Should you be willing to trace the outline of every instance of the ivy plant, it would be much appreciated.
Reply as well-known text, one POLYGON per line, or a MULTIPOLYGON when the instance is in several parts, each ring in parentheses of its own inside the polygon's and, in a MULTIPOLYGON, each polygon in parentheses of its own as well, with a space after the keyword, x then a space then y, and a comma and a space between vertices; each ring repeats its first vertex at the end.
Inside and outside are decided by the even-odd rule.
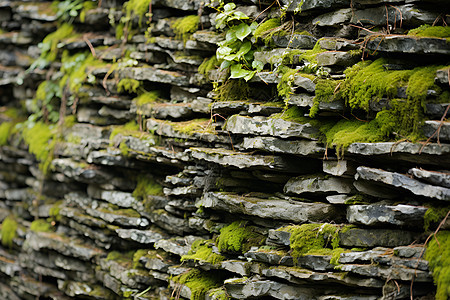
POLYGON ((256 49, 251 41, 254 32, 258 25, 255 21, 250 23, 248 16, 241 12, 236 10, 236 5, 233 3, 224 4, 223 10, 217 15, 215 20, 217 29, 225 30, 225 40, 218 43, 218 48, 216 52, 216 56, 220 64, 222 70, 229 68, 230 72, 229 78, 236 79, 242 78, 247 81, 254 77, 257 71, 261 71, 264 63, 254 60, 254 53, 256 49))

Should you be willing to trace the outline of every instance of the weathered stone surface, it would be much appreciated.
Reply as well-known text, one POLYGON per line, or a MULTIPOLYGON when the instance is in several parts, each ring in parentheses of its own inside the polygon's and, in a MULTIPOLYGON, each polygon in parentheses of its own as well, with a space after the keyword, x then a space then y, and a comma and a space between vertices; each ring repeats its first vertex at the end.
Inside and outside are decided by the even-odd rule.
POLYGON ((300 88, 307 91, 307 92, 311 92, 311 93, 315 91, 315 83, 309 78, 301 76, 296 74, 294 77, 293 83, 293 87, 296 89, 300 88))
POLYGON ((346 7, 350 4, 350 0, 315 0, 304 2, 300 0, 282 0, 283 5, 288 5, 287 12, 305 11, 315 9, 319 10, 320 9, 333 9, 342 7, 346 7))
POLYGON ((317 195, 330 194, 344 194, 353 193, 354 191, 351 179, 340 178, 336 177, 327 177, 319 174, 315 176, 302 176, 293 178, 289 180, 286 184, 284 188, 284 192, 287 193, 301 195, 303 194, 314 193, 317 195))
POLYGON ((295 35, 275 35, 273 36, 273 40, 276 46, 283 48, 302 49, 312 49, 318 40, 313 36, 307 35, 293 34, 295 35))
POLYGON ((349 223, 360 224, 371 226, 390 224, 399 226, 416 227, 421 228, 423 225, 423 219, 427 208, 423 207, 418 207, 407 205, 398 205, 394 206, 380 205, 352 205, 347 208, 347 219, 349 223))
POLYGON ((450 173, 446 172, 433 171, 429 171, 422 169, 413 168, 408 171, 409 174, 411 174, 418 179, 425 181, 432 184, 437 185, 448 188, 450 188, 450 173))
POLYGON ((112 176, 106 172, 99 169, 88 168, 86 164, 76 162, 70 159, 66 158, 67 159, 55 159, 52 161, 52 165, 55 171, 63 173, 66 177, 72 178, 78 181, 89 183, 102 183, 106 182, 111 179, 112 176))
POLYGON ((393 247, 400 245, 408 245, 414 240, 415 236, 414 232, 398 230, 380 229, 365 229, 355 228, 353 229, 349 229, 348 231, 339 233, 340 241, 340 245, 348 247, 374 247, 376 246, 393 247))
POLYGON ((438 200, 442 200, 446 201, 450 200, 450 189, 444 187, 434 186, 427 184, 422 183, 418 180, 412 179, 405 175, 393 172, 389 172, 378 169, 371 168, 365 167, 357 167, 357 174, 355 177, 363 179, 382 183, 386 184, 390 186, 397 187, 402 189, 407 190, 417 195, 433 198, 438 200))
POLYGON ((395 24, 398 26, 401 17, 402 24, 413 27, 418 26, 424 23, 433 23, 437 16, 437 14, 428 10, 424 10, 413 4, 407 4, 405 5, 398 5, 394 7, 391 6, 383 7, 382 6, 360 10, 355 10, 351 16, 351 22, 355 24, 368 24, 376 26, 384 26, 387 22, 390 24, 395 24))
POLYGON ((141 244, 152 244, 164 238, 166 238, 166 235, 161 233, 160 231, 147 230, 129 229, 117 229, 116 231, 119 237, 125 239, 137 242, 141 244))
POLYGON ((356 172, 356 168, 355 164, 351 161, 347 160, 323 160, 323 171, 328 174, 335 176, 353 176, 356 172))
POLYGON ((243 142, 239 147, 246 150, 262 150, 273 153, 277 153, 292 154, 306 156, 316 156, 323 155, 325 148, 319 143, 315 141, 301 140, 286 140, 280 139, 273 137, 245 137, 243 142))
POLYGON ((450 50, 447 44, 446 39, 435 38, 431 38, 423 37, 423 38, 408 36, 392 36, 386 36, 382 38, 377 37, 369 40, 366 45, 367 50, 382 52, 405 53, 412 53, 418 55, 422 54, 445 55, 450 55, 450 50))
MULTIPOLYGON (((344 8, 336 11, 324 14, 317 17, 312 20, 313 25, 324 26, 338 26, 350 20, 352 15, 352 9, 350 8, 344 8)), ((335 49, 331 49, 329 50, 333 50, 335 49)))
POLYGON ((353 273, 364 276, 373 277, 377 277, 385 279, 391 279, 398 280, 411 281, 414 277, 416 282, 431 282, 432 278, 429 272, 411 269, 406 269, 402 267, 395 267, 391 266, 389 267, 366 265, 342 265, 341 270, 353 273))
POLYGON ((328 52, 319 53, 316 57, 318 64, 318 65, 323 66, 342 66, 346 67, 354 64, 360 60, 360 59, 359 55, 356 56, 349 52, 331 51, 326 51, 328 52))
POLYGON ((172 84, 178 86, 185 86, 189 85, 189 80, 186 76, 176 72, 157 69, 150 67, 145 68, 126 68, 121 71, 121 76, 124 78, 132 78, 136 80, 147 80, 152 82, 163 83, 167 83, 172 84))
POLYGON ((312 299, 316 291, 306 287, 292 286, 274 281, 257 279, 257 277, 252 277, 254 278, 244 279, 238 278, 225 280, 225 287, 227 294, 233 298, 240 299, 244 299, 256 297, 270 296, 277 299, 296 299, 301 300, 312 299))
POLYGON ((449 75, 450 69, 448 68, 442 68, 444 69, 439 69, 436 73, 435 82, 439 83, 443 85, 447 85, 449 82, 449 75))
POLYGON ((425 123, 423 127, 423 129, 425 136, 429 137, 433 136, 433 139, 435 139, 448 142, 449 140, 450 142, 450 122, 448 121, 441 122, 439 121, 425 121, 425 123))
POLYGON ((47 249, 54 250, 64 255, 71 256, 84 260, 89 260, 95 257, 103 254, 103 251, 97 248, 91 247, 84 245, 78 240, 70 239, 59 235, 54 233, 36 232, 29 232, 27 236, 26 242, 26 246, 36 251, 43 249, 47 249))
POLYGON ((224 129, 235 134, 242 134, 265 135, 285 138, 292 137, 314 139, 318 131, 318 130, 309 123, 303 124, 287 121, 277 118, 270 118, 258 117, 251 118, 237 115, 233 115, 228 119, 224 129))
POLYGON ((195 240, 200 239, 199 237, 191 236, 186 236, 182 237, 177 237, 169 239, 162 239, 155 243, 154 247, 157 249, 161 249, 169 253, 171 253, 180 256, 187 255, 190 249, 192 244, 195 240))
POLYGON ((236 114, 240 113, 253 115, 253 114, 266 116, 270 116, 271 114, 278 113, 282 111, 282 107, 274 105, 270 105, 263 103, 254 103, 246 101, 222 101, 220 102, 213 102, 211 105, 211 110, 215 113, 226 115, 236 114))
MULTIPOLYGON (((253 251, 251 250, 247 252, 246 251, 245 256, 246 258, 271 265, 277 265, 292 266, 294 265, 294 261, 293 257, 281 251, 261 250, 257 250, 253 251)), ((243 275, 249 275, 247 274, 240 274, 243 275)))
POLYGON ((224 210, 233 213, 238 213, 256 216, 263 218, 270 218, 290 221, 293 222, 315 222, 332 217, 336 219, 339 214, 338 210, 331 205, 319 203, 306 203, 284 200, 277 198, 262 199, 253 197, 240 196, 235 194, 215 192, 206 192, 203 196, 195 205, 220 210, 224 210))

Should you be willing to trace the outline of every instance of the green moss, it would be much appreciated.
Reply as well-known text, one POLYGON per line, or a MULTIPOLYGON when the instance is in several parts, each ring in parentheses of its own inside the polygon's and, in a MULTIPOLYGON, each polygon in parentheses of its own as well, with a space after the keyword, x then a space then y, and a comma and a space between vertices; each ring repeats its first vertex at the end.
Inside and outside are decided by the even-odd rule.
POLYGON ((132 258, 133 266, 131 267, 135 268, 142 267, 142 264, 139 262, 140 258, 148 254, 149 250, 147 249, 138 249, 133 255, 133 260, 132 258))
POLYGON ((45 220, 43 219, 37 219, 32 222, 30 226, 30 230, 37 232, 53 232, 53 226, 45 220))
POLYGON ((132 263, 135 252, 136 251, 130 251, 122 253, 117 251, 111 251, 113 252, 109 252, 105 260, 108 261, 112 261, 116 262, 120 264, 127 265, 132 263))
POLYGON ((171 124, 173 129, 178 132, 187 134, 200 133, 210 133, 215 134, 215 130, 211 124, 210 120, 208 119, 194 119, 190 121, 180 122, 173 122, 169 124, 171 124))
POLYGON ((85 22, 86 12, 90 10, 94 9, 98 7, 97 3, 93 1, 84 1, 83 3, 83 7, 79 15, 80 20, 83 24, 85 22))
POLYGON ((221 287, 219 288, 213 289, 209 291, 209 299, 220 300, 226 300, 230 299, 229 295, 228 294, 225 289, 226 288, 221 287))
POLYGON ((271 45, 273 42, 273 35, 277 35, 281 36, 289 34, 284 28, 288 26, 283 26, 281 23, 281 19, 279 18, 272 18, 274 19, 269 19, 264 22, 260 23, 256 29, 255 30, 253 35, 257 40, 260 39, 267 45, 271 45))
POLYGON ((1 242, 4 247, 12 248, 13 244, 13 240, 16 236, 16 232, 18 225, 16 221, 13 217, 9 216, 3 220, 1 230, 1 242))
POLYGON ((427 231, 429 230, 431 225, 436 225, 440 223, 444 218, 447 214, 450 209, 450 206, 436 207, 438 206, 433 206, 428 208, 424 216, 424 230, 427 231))
POLYGON ((320 53, 326 52, 328 50, 322 49, 318 40, 313 48, 314 49, 304 51, 303 53, 299 55, 299 60, 303 60, 308 62, 310 63, 317 64, 317 61, 316 56, 320 53))
POLYGON ((279 230, 291 232, 290 245, 292 252, 291 254, 295 259, 308 253, 317 253, 318 250, 329 247, 336 249, 339 245, 339 236, 340 226, 325 223, 323 224, 313 224, 293 225, 278 229, 279 230))
POLYGON ((60 210, 60 206, 61 206, 63 202, 62 200, 57 202, 50 208, 49 212, 49 216, 54 219, 52 220, 59 221, 61 220, 60 210))
POLYGON ((69 37, 73 38, 77 36, 72 25, 67 23, 63 23, 55 32, 51 33, 44 38, 41 44, 39 44, 41 49, 41 53, 40 58, 48 62, 51 62, 56 60, 58 53, 58 44, 65 39, 69 38, 69 37))
POLYGON ((198 68, 198 72, 203 75, 207 77, 210 70, 212 70, 218 67, 219 65, 218 61, 216 56, 215 55, 207 59, 205 58, 198 68))
POLYGON ((219 86, 214 90, 215 94, 214 98, 218 101, 234 101, 241 100, 243 101, 248 100, 250 92, 249 86, 247 82, 242 79, 230 79, 223 84, 219 86))
POLYGON ((37 122, 31 127, 25 127, 22 132, 22 136, 26 144, 28 144, 28 151, 33 154, 40 162, 40 168, 45 174, 49 171, 49 167, 53 158, 53 152, 57 141, 56 136, 54 130, 51 126, 47 125, 42 122, 37 122))
POLYGON ((384 140, 385 136, 381 131, 377 121, 365 122, 357 120, 341 120, 331 127, 326 125, 320 129, 325 135, 326 139, 326 143, 328 147, 334 146, 338 152, 343 152, 350 144, 358 142, 379 142, 384 140))
POLYGON ((408 35, 418 36, 421 37, 427 37, 446 38, 450 38, 450 26, 433 26, 426 24, 419 26, 418 28, 412 29, 408 32, 408 35))
POLYGON ((293 83, 295 78, 295 74, 299 71, 298 70, 292 69, 289 68, 284 66, 285 67, 280 67, 280 72, 282 75, 277 86, 278 95, 283 99, 286 105, 287 105, 291 95, 294 93, 293 83))
POLYGON ((190 250, 187 255, 183 255, 181 258, 181 262, 192 259, 197 261, 208 262, 214 265, 218 264, 224 260, 225 260, 225 257, 219 254, 213 252, 213 248, 214 244, 212 240, 196 240, 192 245, 190 250))
POLYGON ((99 208, 98 210, 103 212, 112 214, 124 216, 126 217, 139 218, 141 217, 139 213, 135 210, 130 208, 126 209, 122 209, 117 206, 118 205, 109 204, 108 208, 99 208))
POLYGON ((136 136, 137 136, 143 133, 139 131, 139 126, 135 121, 131 121, 122 126, 118 126, 113 129, 110 135, 109 139, 111 143, 118 134, 136 136))
POLYGON ((144 15, 149 12, 149 7, 152 1, 153 0, 130 0, 124 4, 124 6, 126 13, 127 19, 129 19, 133 16, 138 16, 139 18, 139 25, 141 25, 144 15))
POLYGON ((185 42, 189 39, 190 35, 198 30, 198 26, 199 22, 200 19, 198 15, 190 15, 185 17, 177 19, 172 25, 172 28, 178 39, 182 39, 185 42))
POLYGON ((155 90, 155 91, 146 92, 133 99, 133 101, 137 106, 141 106, 149 103, 153 103, 157 100, 158 100, 160 96, 160 92, 155 90))
POLYGON ((450 231, 440 231, 437 235, 430 239, 430 241, 427 245, 427 248, 425 254, 425 258, 429 263, 429 267, 432 272, 434 282, 437 287, 436 296, 435 296, 437 300, 447 300, 450 296, 450 231))
POLYGON ((252 246, 259 246, 263 244, 266 238, 258 232, 256 227, 252 226, 247 226, 247 222, 243 221, 236 221, 225 227, 220 230, 220 234, 217 239, 216 242, 220 252, 227 252, 244 253, 248 251, 252 246))
POLYGON ((315 96, 313 101, 313 105, 310 110, 309 117, 315 117, 319 110, 319 106, 321 102, 331 102, 337 99, 337 94, 338 86, 342 81, 333 80, 329 79, 323 79, 317 78, 315 81, 316 86, 315 87, 315 96))
POLYGON ((212 289, 217 288, 222 285, 223 282, 221 274, 218 272, 205 272, 195 269, 193 269, 185 273, 177 276, 172 279, 174 281, 187 286, 191 291, 191 300, 197 300, 204 299, 206 292, 212 289))
POLYGON ((12 126, 13 128, 13 123, 11 122, 5 122, 1 124, 0 125, 0 146, 9 144, 8 143, 8 139, 11 132, 12 126))
POLYGON ((132 193, 133 197, 139 200, 146 200, 148 195, 163 195, 163 187, 159 184, 151 177, 143 175, 144 176, 139 176, 138 179, 136 187, 132 193))
POLYGON ((121 79, 117 85, 117 90, 119 93, 123 92, 134 93, 138 93, 138 91, 140 91, 141 86, 141 82, 137 80, 133 79, 126 78, 122 79, 121 79))
POLYGON ((90 67, 99 67, 105 65, 101 60, 96 60, 90 52, 80 53, 71 56, 68 51, 64 51, 62 55, 61 62, 62 64, 61 71, 64 75, 60 81, 59 85, 62 90, 66 85, 71 92, 78 93, 83 84, 87 81, 95 81, 95 77, 91 76, 87 69, 90 67))

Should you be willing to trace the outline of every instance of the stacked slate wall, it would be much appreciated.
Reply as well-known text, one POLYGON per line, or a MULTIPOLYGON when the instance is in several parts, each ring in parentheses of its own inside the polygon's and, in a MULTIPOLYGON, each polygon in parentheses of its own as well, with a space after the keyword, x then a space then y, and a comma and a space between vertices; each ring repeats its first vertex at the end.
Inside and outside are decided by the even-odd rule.
POLYGON ((231 4, 190 0, 120 1, 1 1, 0 6, 0 299, 254 299, 448 299, 449 277, 450 124, 446 120, 450 100, 449 75, 450 52, 449 9, 447 0, 319 0, 241 1, 231 4))

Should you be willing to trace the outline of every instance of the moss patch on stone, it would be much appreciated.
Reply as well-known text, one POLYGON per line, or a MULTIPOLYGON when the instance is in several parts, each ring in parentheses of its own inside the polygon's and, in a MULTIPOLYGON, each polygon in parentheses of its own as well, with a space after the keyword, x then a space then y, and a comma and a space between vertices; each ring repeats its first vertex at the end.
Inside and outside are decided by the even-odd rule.
POLYGON ((156 90, 154 91, 146 92, 133 99, 133 102, 138 106, 142 106, 149 103, 153 103, 158 100, 158 99, 160 96, 160 92, 156 90))
POLYGON ((212 70, 220 66, 216 56, 214 55, 208 59, 204 59, 204 60, 200 65, 198 68, 198 72, 203 75, 207 77, 210 70, 212 70))
POLYGON ((439 224, 444 218, 450 210, 450 206, 441 206, 443 207, 435 206, 430 206, 425 213, 424 218, 424 230, 427 231, 430 229, 430 226, 439 224))
POLYGON ((125 79, 121 79, 117 85, 117 91, 120 93, 124 92, 133 93, 138 93, 140 90, 141 86, 141 82, 137 80, 128 78, 123 78, 125 79))
POLYGON ((36 219, 38 220, 34 220, 30 225, 30 229, 31 231, 40 232, 51 232, 53 231, 53 227, 50 223, 43 219, 36 219))
POLYGON ((178 39, 182 39, 185 42, 189 39, 190 35, 198 30, 198 26, 200 19, 198 15, 190 15, 185 17, 177 19, 172 25, 172 28, 178 39))
POLYGON ((220 252, 244 253, 248 251, 252 246, 258 246, 262 245, 266 241, 266 237, 258 232, 256 226, 248 226, 246 221, 236 221, 225 227, 220 230, 220 234, 217 238, 216 243, 220 252))
POLYGON ((1 124, 0 125, 0 146, 9 144, 8 143, 8 139, 11 132, 12 126, 13 128, 13 123, 11 122, 5 122, 1 124))
POLYGON ((426 24, 424 24, 414 29, 409 30, 408 35, 423 37, 448 38, 446 39, 450 38, 450 26, 433 26, 426 24))
POLYGON ((430 239, 430 241, 427 245, 427 249, 425 255, 425 259, 428 260, 430 269, 431 269, 434 280, 435 285, 437 286, 436 297, 437 300, 447 300, 450 296, 450 231, 440 231, 437 235, 430 239))
POLYGON ((152 195, 163 195, 163 187, 158 183, 151 177, 143 175, 138 177, 136 188, 134 190, 132 194, 135 198, 139 200, 143 200, 147 199, 147 196, 152 195))
POLYGON ((249 99, 250 91, 248 83, 241 79, 229 79, 223 84, 214 89, 215 94, 214 98, 218 101, 236 101, 240 100, 244 101, 249 99))
POLYGON ((211 263, 211 264, 216 265, 225 260, 225 257, 219 254, 213 252, 213 248, 214 244, 212 240, 196 240, 192 245, 190 250, 189 250, 188 254, 181 257, 181 262, 192 259, 193 260, 211 263))
POLYGON ((209 272, 204 272, 197 269, 192 269, 192 270, 172 278, 173 281, 182 284, 186 285, 191 291, 191 300, 197 300, 204 299, 205 295, 208 291, 218 287, 222 285, 223 281, 220 273, 211 271, 209 272))
POLYGON ((51 162, 53 158, 53 151, 57 141, 55 131, 53 127, 42 122, 36 122, 33 126, 29 127, 25 127, 22 132, 22 136, 25 142, 29 146, 28 151, 33 154, 40 162, 40 168, 45 174, 48 172, 51 162))
POLYGON ((4 247, 12 248, 13 244, 13 240, 16 236, 16 231, 18 226, 17 222, 13 217, 9 216, 3 220, 1 229, 0 234, 1 232, 1 242, 4 247))

